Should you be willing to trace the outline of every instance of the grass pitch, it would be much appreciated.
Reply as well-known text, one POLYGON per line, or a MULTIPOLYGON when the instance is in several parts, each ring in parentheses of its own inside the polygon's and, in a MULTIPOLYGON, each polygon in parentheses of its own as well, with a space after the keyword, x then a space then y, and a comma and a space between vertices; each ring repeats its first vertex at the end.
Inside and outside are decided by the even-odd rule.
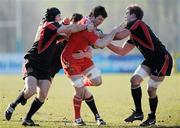
MULTIPOLYGON (((98 87, 89 87, 95 98, 96 104, 100 113, 102 117, 107 123, 106 127, 111 128, 115 127, 122 128, 133 128, 137 127, 141 122, 137 121, 133 123, 128 124, 124 122, 124 119, 131 114, 131 108, 134 108, 130 90, 130 86, 129 81, 131 74, 110 74, 106 75, 103 75, 103 82, 102 86, 98 87)), ((41 126, 38 127, 47 128, 54 128, 73 127, 73 115, 72 98, 74 90, 69 81, 64 75, 57 75, 54 80, 47 99, 45 103, 38 113, 34 115, 33 120, 41 126)), ((167 77, 163 83, 159 86, 158 93, 159 102, 157 112, 157 123, 155 127, 163 127, 161 128, 169 127, 173 128, 180 127, 180 74, 175 74, 170 77, 167 77)), ((20 124, 30 106, 31 103, 34 98, 31 98, 25 106, 19 105, 14 112, 11 121, 6 121, 3 114, 8 104, 16 98, 19 92, 23 87, 23 81, 20 75, 1 75, 0 78, 0 128, 19 128, 24 127, 20 124)), ((82 109, 81 114, 83 118, 87 125, 84 127, 91 128, 97 127, 92 114, 85 103, 82 103, 82 109)), ((146 119, 149 109, 148 96, 146 92, 146 88, 147 80, 145 80, 142 85, 142 89, 143 93, 142 102, 143 109, 146 119)))

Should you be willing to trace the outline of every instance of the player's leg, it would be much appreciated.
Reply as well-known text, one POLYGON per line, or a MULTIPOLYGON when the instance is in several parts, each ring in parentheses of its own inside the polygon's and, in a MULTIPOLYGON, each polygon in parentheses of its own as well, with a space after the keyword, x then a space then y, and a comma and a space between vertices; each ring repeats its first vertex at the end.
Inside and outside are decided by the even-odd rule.
POLYGON ((23 104, 21 103, 26 103, 26 100, 30 98, 30 97, 36 93, 37 80, 36 78, 32 76, 29 76, 25 78, 25 86, 22 92, 20 92, 20 93, 16 100, 10 104, 9 105, 5 112, 5 116, 7 120, 10 120, 13 112, 18 104, 20 103, 23 104))
POLYGON ((143 120, 144 116, 143 115, 141 103, 142 93, 141 87, 140 85, 144 78, 147 78, 145 77, 149 76, 150 72, 150 70, 147 66, 143 65, 140 65, 136 70, 130 81, 131 83, 131 92, 133 99, 135 107, 135 111, 133 111, 132 115, 131 115, 127 118, 124 120, 127 122, 132 122, 136 120, 143 120))
MULTIPOLYGON (((92 65, 83 72, 86 77, 85 76, 84 83, 85 86, 88 86, 86 85, 87 83, 88 80, 91 84, 91 86, 98 86, 102 84, 102 80, 100 70, 96 67, 94 66, 96 65, 92 65)), ((85 94, 84 92, 85 100, 86 104, 87 104, 94 115, 95 117, 95 119, 98 125, 104 125, 106 124, 105 120, 104 122, 102 118, 101 120, 100 114, 98 112, 95 102, 93 95, 86 89, 88 88, 85 88, 85 94)))
POLYGON ((74 125, 79 125, 77 126, 85 125, 85 124, 81 117, 81 112, 80 114, 81 110, 81 107, 82 101, 84 98, 85 87, 83 81, 83 76, 81 75, 74 75, 70 77, 72 81, 72 85, 73 85, 75 89, 75 93, 73 99, 74 114, 75 122, 74 120, 74 125))
POLYGON ((161 84, 165 77, 164 76, 160 77, 158 77, 151 75, 150 80, 149 78, 147 90, 149 97, 149 101, 150 111, 151 111, 148 115, 148 116, 147 120, 140 124, 140 126, 147 126, 154 125, 156 122, 156 111, 158 103, 158 97, 156 92, 159 85, 161 84))
POLYGON ((148 82, 148 87, 147 91, 149 96, 149 104, 151 112, 148 116, 147 120, 146 120, 139 126, 148 126, 152 125, 156 123, 156 111, 158 104, 158 97, 156 93, 156 91, 159 85, 164 81, 165 77, 166 76, 170 76, 172 68, 173 63, 172 58, 169 53, 168 53, 163 56, 156 57, 152 64, 150 67, 151 69, 151 74, 150 78, 148 82))
POLYGON ((97 109, 95 102, 95 100, 92 94, 88 91, 87 87, 85 87, 84 96, 85 101, 88 106, 94 115, 96 121, 98 125, 106 125, 106 123, 101 117, 97 109))
POLYGON ((47 96, 49 89, 51 85, 51 81, 49 80, 38 80, 37 95, 37 96, 32 103, 28 112, 22 124, 23 125, 27 126, 31 126, 35 125, 35 124, 32 119, 32 116, 40 109, 44 102, 47 96))

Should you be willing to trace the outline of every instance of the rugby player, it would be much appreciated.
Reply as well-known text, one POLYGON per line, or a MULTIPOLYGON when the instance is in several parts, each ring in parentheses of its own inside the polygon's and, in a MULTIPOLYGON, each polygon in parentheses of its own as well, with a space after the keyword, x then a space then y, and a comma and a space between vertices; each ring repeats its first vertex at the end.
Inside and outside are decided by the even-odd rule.
POLYGON ((149 102, 150 112, 146 120, 139 125, 142 126, 147 126, 154 125, 156 122, 156 111, 158 103, 158 97, 156 91, 160 84, 164 81, 165 77, 166 76, 170 76, 172 68, 172 58, 170 54, 165 47, 153 32, 149 26, 143 21, 142 22, 143 15, 143 11, 141 7, 135 4, 127 7, 126 12, 126 17, 125 15, 126 22, 124 25, 124 31, 121 32, 117 34, 115 38, 120 40, 128 36, 129 36, 129 39, 122 45, 124 46, 119 46, 112 44, 112 43, 108 45, 108 48, 117 54, 123 56, 130 52, 132 49, 136 47, 142 54, 144 58, 144 60, 135 71, 130 81, 131 85, 131 93, 134 101, 135 109, 131 115, 127 118, 126 117, 125 122, 132 122, 136 120, 143 120, 144 117, 141 105, 142 92, 141 89, 141 84, 144 79, 144 78, 149 77, 149 80, 147 86, 147 90, 149 97, 149 102))
MULTIPOLYGON (((73 99, 73 103, 75 115, 75 119, 74 124, 77 125, 85 125, 80 113, 81 105, 82 101, 85 100, 95 117, 95 119, 98 125, 105 125, 106 123, 100 116, 98 111, 96 107, 93 95, 89 92, 86 86, 89 85, 98 86, 102 84, 102 80, 100 71, 94 64, 91 58, 87 57, 84 57, 79 59, 72 57, 75 55, 81 52, 85 52, 91 43, 91 45, 93 45, 98 48, 103 48, 110 43, 113 39, 116 33, 122 29, 118 28, 112 30, 109 34, 100 39, 98 35, 94 32, 91 32, 87 31, 87 30, 72 34, 70 37, 66 47, 65 48, 62 54, 61 60, 62 64, 64 70, 66 75, 70 78, 75 89, 75 94, 73 99)), ((79 23, 82 24, 86 24, 89 22, 93 23, 95 27, 96 27, 103 23, 103 22, 107 16, 107 13, 104 7, 100 6, 96 6, 91 12, 89 16, 82 19, 79 23)))
POLYGON ((51 85, 52 71, 52 66, 54 55, 57 49, 56 45, 57 39, 62 38, 72 33, 78 32, 84 30, 88 28, 88 30, 92 30, 94 29, 92 25, 74 25, 76 24, 68 25, 64 26, 58 23, 61 21, 61 14, 58 8, 52 7, 53 8, 48 8, 46 11, 45 16, 39 26, 32 48, 26 53, 24 57, 25 61, 24 70, 23 68, 24 74, 25 86, 23 90, 22 90, 16 100, 9 104, 5 112, 5 116, 7 120, 10 120, 14 110, 15 110, 16 106, 20 103, 25 106, 27 99, 31 98, 33 95, 37 93, 36 97, 32 103, 30 108, 26 116, 23 121, 22 125, 28 126, 32 126, 35 125, 34 121, 32 120, 32 116, 36 113, 43 104, 47 96, 49 89, 51 85))

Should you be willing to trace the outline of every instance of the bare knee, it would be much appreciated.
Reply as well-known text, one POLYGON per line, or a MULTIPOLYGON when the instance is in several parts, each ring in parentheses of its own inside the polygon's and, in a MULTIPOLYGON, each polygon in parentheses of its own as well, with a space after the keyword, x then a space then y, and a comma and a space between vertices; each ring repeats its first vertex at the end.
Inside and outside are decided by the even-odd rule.
POLYGON ((102 85, 102 81, 101 77, 98 77, 98 78, 91 80, 91 81, 94 86, 98 86, 102 85))
POLYGON ((44 102, 47 96, 47 92, 42 92, 42 90, 39 94, 38 92, 37 98, 42 102, 44 102))
POLYGON ((81 99, 85 99, 84 98, 85 87, 81 87, 79 88, 75 87, 75 96, 81 99))
POLYGON ((38 98, 41 102, 45 102, 44 101, 46 98, 48 94, 51 84, 52 83, 48 80, 39 80, 38 83, 38 92, 37 90, 38 94, 38 98))
POLYGON ((28 99, 29 98, 35 94, 36 92, 36 87, 26 87, 24 91, 24 98, 28 99))
POLYGON ((27 99, 34 95, 35 94, 37 90, 36 91, 37 83, 37 79, 36 78, 32 76, 29 76, 25 78, 25 85, 24 94, 24 98, 27 99))
POLYGON ((136 75, 135 75, 130 79, 131 85, 132 88, 138 87, 143 80, 140 76, 136 75))
POLYGON ((157 88, 149 87, 147 90, 147 92, 150 98, 153 98, 157 96, 156 92, 157 88))

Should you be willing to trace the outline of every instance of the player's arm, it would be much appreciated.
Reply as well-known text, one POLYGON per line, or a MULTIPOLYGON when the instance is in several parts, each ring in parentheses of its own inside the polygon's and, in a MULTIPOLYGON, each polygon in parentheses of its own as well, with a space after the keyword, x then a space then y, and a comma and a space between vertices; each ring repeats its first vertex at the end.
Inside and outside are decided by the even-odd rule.
POLYGON ((97 39, 95 43, 94 44, 95 47, 98 48, 103 48, 107 46, 111 41, 112 43, 112 41, 114 38, 117 32, 119 32, 123 29, 121 27, 117 27, 117 28, 112 30, 111 33, 110 33, 106 35, 100 39, 97 39))
POLYGON ((84 25, 76 24, 73 24, 69 25, 63 25, 60 27, 59 27, 57 31, 59 34, 64 33, 69 34, 78 32, 82 31, 86 29, 88 29, 88 31, 90 31, 94 30, 94 26, 90 25, 92 24, 84 25))
POLYGON ((125 28, 122 30, 122 31, 117 33, 113 40, 121 40, 127 37, 131 34, 129 30, 125 28))
POLYGON ((134 45, 127 42, 126 42, 121 46, 117 46, 111 43, 107 46, 110 50, 119 55, 123 56, 130 52, 135 46, 134 45))

